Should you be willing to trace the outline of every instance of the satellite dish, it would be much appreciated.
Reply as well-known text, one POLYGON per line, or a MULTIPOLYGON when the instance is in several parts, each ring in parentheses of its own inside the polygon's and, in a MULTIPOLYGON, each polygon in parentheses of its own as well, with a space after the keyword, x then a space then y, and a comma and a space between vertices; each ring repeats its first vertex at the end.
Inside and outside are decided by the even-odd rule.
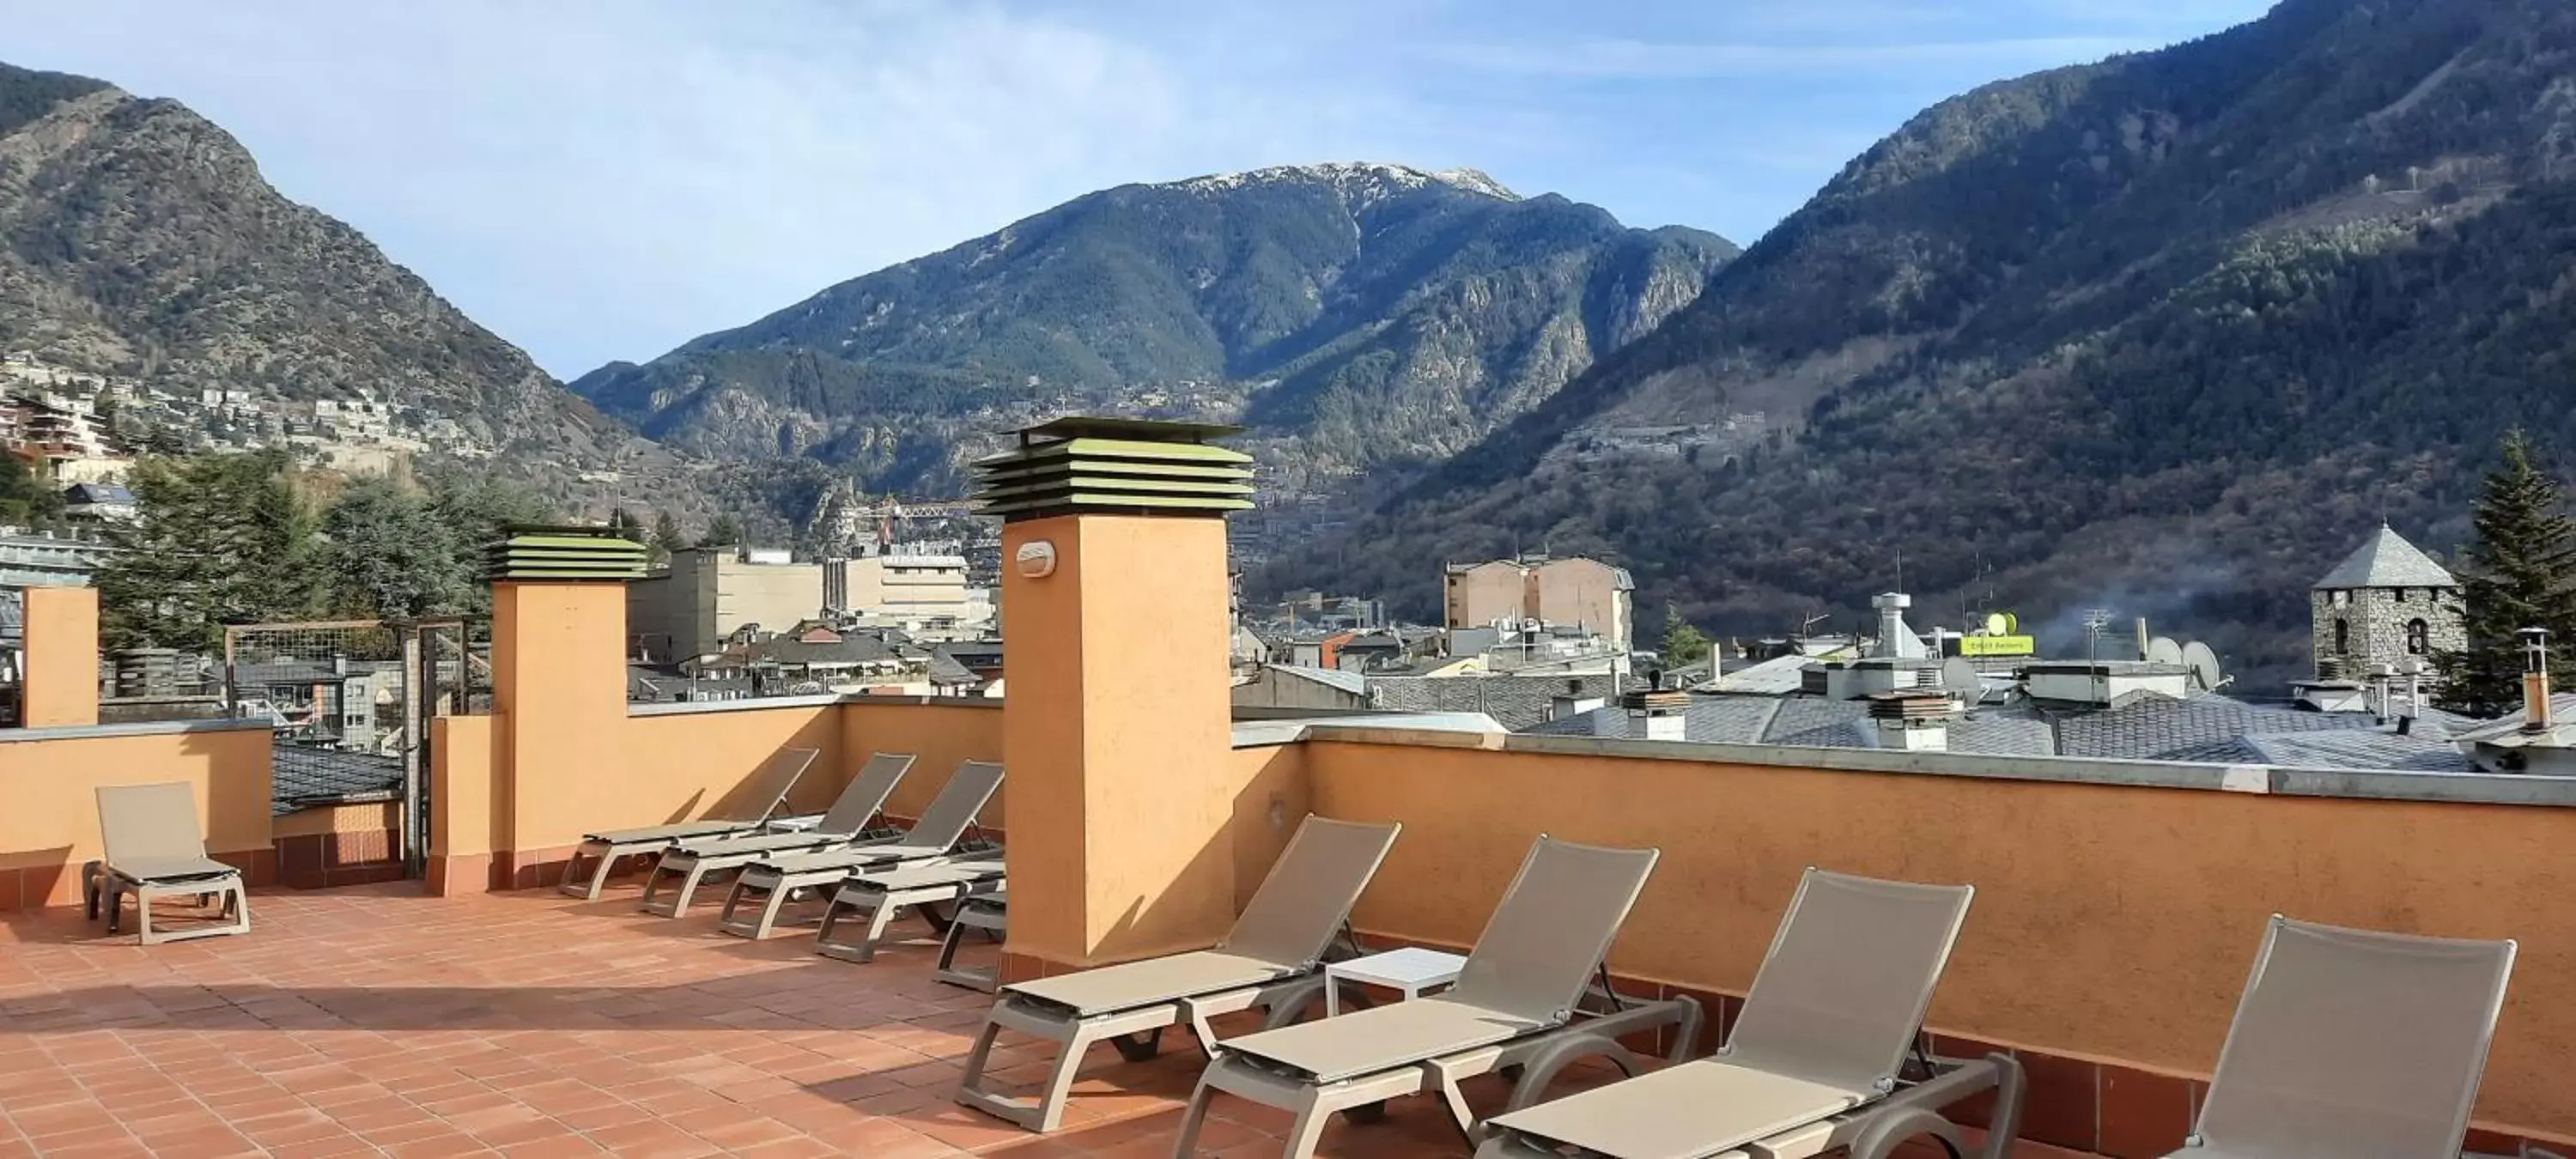
POLYGON ((2017 614, 2007 611, 2002 614, 2004 618, 2006 627, 2006 634, 2018 634, 2020 630, 2017 614))
POLYGON ((2146 659, 2151 662, 2161 664, 2184 664, 2184 650, 2176 641, 2169 637, 2156 637, 2149 644, 2146 659))
POLYGON ((1986 635, 1999 636, 2011 634, 2010 619, 2005 613, 1991 612, 1984 618, 1984 628, 1986 635))
POLYGON ((2189 669, 2193 683, 2200 691, 2213 691, 2220 686, 2221 676, 2218 658, 2206 644, 2195 640, 2181 650, 2181 662, 2189 669))
POLYGON ((1944 663, 1941 670, 1943 684, 1946 690, 1953 693, 1967 694, 1973 697, 1982 690, 1978 670, 1974 663, 1965 657, 1953 657, 1944 663))

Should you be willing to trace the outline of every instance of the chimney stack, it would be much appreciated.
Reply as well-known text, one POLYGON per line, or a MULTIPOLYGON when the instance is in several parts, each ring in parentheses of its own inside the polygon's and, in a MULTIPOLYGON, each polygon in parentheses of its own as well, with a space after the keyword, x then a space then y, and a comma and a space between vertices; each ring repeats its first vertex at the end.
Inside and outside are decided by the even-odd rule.
POLYGON ((1633 739, 1664 741, 1682 741, 1687 739, 1686 711, 1691 697, 1686 691, 1661 689, 1659 680, 1655 689, 1628 692, 1621 699, 1630 723, 1629 736, 1633 739))
POLYGON ((2521 730, 2526 733, 2541 733, 2551 729, 2551 690, 2547 664, 2547 629, 2531 627, 2520 630, 2525 656, 2525 671, 2523 680, 2526 718, 2521 730))
POLYGON ((1551 698, 1550 720, 1561 720, 1599 709, 1605 705, 1606 698, 1595 695, 1585 695, 1581 679, 1569 679, 1566 683, 1566 688, 1551 698))
POLYGON ((1947 692, 1927 690, 1899 690, 1869 695, 1867 712, 1875 728, 1875 742, 1878 748, 1902 751, 1947 751, 1947 723, 1955 712, 1955 705, 1947 692))

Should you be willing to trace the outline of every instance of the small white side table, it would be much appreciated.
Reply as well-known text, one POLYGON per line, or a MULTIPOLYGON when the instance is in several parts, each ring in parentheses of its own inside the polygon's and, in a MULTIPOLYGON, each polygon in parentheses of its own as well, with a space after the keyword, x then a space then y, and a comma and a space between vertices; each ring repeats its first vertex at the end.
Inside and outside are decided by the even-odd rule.
POLYGON ((1419 997, 1425 990, 1454 984, 1466 959, 1458 954, 1408 947, 1326 965, 1326 1017, 1339 1016, 1338 983, 1343 979, 1388 987, 1400 991, 1407 999, 1419 997))

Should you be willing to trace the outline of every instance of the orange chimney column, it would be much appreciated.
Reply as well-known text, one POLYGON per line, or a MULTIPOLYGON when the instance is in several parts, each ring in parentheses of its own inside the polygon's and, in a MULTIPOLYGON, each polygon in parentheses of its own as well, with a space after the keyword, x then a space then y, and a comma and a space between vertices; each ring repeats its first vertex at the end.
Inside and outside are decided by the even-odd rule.
POLYGON ((21 676, 24 693, 22 724, 29 728, 96 726, 98 722, 99 683, 98 594, 94 588, 43 586, 23 589, 25 669, 21 676))
POLYGON ((626 719, 626 596, 622 583, 503 581, 493 583, 492 663, 495 727, 492 809, 499 879, 512 889, 553 883, 584 832, 617 813, 626 719))
POLYGON ((986 508, 1004 515, 1001 605, 1007 615, 1004 744, 1007 855, 1012 897, 1005 975, 1134 959, 1211 945, 1232 925, 1236 898, 1232 826, 1241 779, 1231 762, 1230 593, 1224 512, 1249 506, 1249 457, 1203 442, 1231 428, 1068 418, 1022 433, 1022 449, 984 461, 986 508))
POLYGON ((1227 778, 1231 741, 1225 533, 1222 521, 1083 514, 1008 525, 1004 532, 1003 605, 1008 608, 1004 737, 1012 950, 1065 966, 1131 959, 1210 944, 1232 924, 1234 892, 1229 832, 1236 786, 1227 778), (1019 553, 1041 543, 1054 557, 1054 573, 1033 579, 1013 569, 1019 553))

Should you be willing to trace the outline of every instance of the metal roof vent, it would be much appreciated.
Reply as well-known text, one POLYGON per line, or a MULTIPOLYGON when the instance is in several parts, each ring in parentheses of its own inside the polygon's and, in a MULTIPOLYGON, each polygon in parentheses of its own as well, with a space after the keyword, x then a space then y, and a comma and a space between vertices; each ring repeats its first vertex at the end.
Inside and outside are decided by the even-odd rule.
POLYGON ((587 581, 627 581, 645 577, 648 553, 644 545, 620 537, 600 526, 513 525, 505 528, 505 537, 485 548, 487 577, 493 581, 576 582, 587 581))
POLYGON ((1066 417, 1021 430, 1018 448, 976 462, 981 487, 975 497, 983 512, 1015 521, 1079 513, 1138 514, 1221 518, 1226 512, 1251 509, 1252 457, 1208 442, 1241 432, 1237 426, 1094 417, 1066 417))

